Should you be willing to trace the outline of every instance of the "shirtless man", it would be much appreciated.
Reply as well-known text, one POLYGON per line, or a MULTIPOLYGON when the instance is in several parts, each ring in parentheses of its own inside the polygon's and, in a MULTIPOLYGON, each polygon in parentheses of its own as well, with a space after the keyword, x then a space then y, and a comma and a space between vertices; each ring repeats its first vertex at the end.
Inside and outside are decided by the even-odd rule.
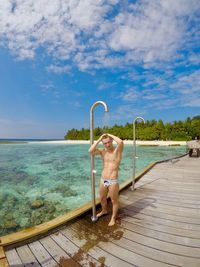
POLYGON ((101 216, 108 213, 107 208, 107 198, 108 192, 111 199, 113 207, 111 220, 107 226, 113 226, 115 223, 119 204, 118 201, 119 188, 118 177, 118 171, 120 162, 122 157, 123 145, 123 141, 119 138, 111 134, 103 134, 97 141, 97 142, 92 145, 89 150, 90 154, 95 155, 101 155, 103 162, 103 167, 100 184, 100 188, 99 188, 101 204, 102 208, 101 212, 97 214, 97 218, 101 216), (98 144, 102 141, 104 148, 102 149, 97 148, 98 144), (116 148, 113 145, 113 139, 117 144, 116 148))

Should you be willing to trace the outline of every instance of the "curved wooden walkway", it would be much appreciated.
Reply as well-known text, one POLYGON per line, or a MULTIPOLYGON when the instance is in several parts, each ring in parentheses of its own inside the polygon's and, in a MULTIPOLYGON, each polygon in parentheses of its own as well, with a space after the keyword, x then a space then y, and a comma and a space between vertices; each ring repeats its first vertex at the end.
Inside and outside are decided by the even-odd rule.
MULTIPOLYGON (((8 262, 10 267, 35 266, 54 267, 59 266, 63 267, 86 266, 107 266, 111 267, 142 266, 150 267, 173 266, 185 266, 187 267, 200 266, 200 158, 184 156, 185 157, 157 164, 136 183, 136 189, 133 193, 129 187, 120 193, 120 208, 117 223, 114 227, 108 228, 107 225, 110 218, 110 214, 100 219, 97 223, 92 223, 90 219, 91 214, 86 214, 44 237, 34 241, 25 243, 21 246, 10 248, 4 248, 8 262)), ((2 266, 6 266, 6 258, 3 259, 3 251, 0 251, 0 255, 2 258, 2 266)))

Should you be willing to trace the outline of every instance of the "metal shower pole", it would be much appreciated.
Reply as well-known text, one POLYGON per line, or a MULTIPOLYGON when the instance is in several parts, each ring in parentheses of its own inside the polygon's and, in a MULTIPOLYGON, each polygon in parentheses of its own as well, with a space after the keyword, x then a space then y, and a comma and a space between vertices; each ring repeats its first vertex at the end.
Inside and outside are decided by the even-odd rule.
POLYGON ((136 139, 135 134, 136 136, 135 131, 135 125, 136 121, 140 120, 144 122, 145 124, 145 122, 144 118, 140 117, 136 117, 133 122, 133 174, 132 183, 131 190, 134 191, 135 177, 136 161, 136 139))
MULTIPOLYGON (((96 171, 94 167, 94 155, 91 155, 90 165, 91 171, 91 177, 92 201, 92 215, 91 220, 94 222, 98 220, 98 218, 96 215, 96 204, 95 187, 95 175, 96 171)), ((93 132, 94 128, 94 110, 98 105, 102 105, 104 108, 105 112, 107 112, 109 111, 108 107, 106 103, 102 101, 97 101, 91 106, 90 113, 90 144, 91 146, 94 142, 94 136, 93 132)))

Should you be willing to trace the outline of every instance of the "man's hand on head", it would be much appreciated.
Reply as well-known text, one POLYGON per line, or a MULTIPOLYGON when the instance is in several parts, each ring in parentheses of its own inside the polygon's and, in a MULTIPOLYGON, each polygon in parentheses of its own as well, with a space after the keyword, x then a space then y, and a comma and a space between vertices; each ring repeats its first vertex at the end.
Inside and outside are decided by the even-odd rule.
POLYGON ((105 133, 101 135, 101 140, 102 140, 104 136, 108 135, 106 134, 105 133))

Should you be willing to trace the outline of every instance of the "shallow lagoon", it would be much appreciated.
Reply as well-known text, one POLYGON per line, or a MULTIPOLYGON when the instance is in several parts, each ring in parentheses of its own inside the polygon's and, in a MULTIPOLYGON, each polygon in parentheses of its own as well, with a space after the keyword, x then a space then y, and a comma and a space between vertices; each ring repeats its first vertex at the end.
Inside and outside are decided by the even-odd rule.
MULTIPOLYGON (((27 144, 4 144, 0 145, 0 236, 13 232, 50 220, 69 211, 81 206, 91 200, 90 157, 88 153, 89 145, 85 144, 80 145, 72 144, 48 144, 31 143, 27 144)), ((165 159, 184 154, 186 150, 185 146, 170 147, 164 146, 160 147, 146 146, 137 146, 137 156, 136 173, 138 173, 148 165, 155 161, 165 159)), ((132 177, 132 157, 133 149, 132 145, 125 145, 122 161, 120 167, 119 179, 120 183, 132 177)), ((98 184, 100 179, 102 163, 100 157, 95 157, 96 168, 97 172, 96 176, 97 196, 98 194, 98 184)))

